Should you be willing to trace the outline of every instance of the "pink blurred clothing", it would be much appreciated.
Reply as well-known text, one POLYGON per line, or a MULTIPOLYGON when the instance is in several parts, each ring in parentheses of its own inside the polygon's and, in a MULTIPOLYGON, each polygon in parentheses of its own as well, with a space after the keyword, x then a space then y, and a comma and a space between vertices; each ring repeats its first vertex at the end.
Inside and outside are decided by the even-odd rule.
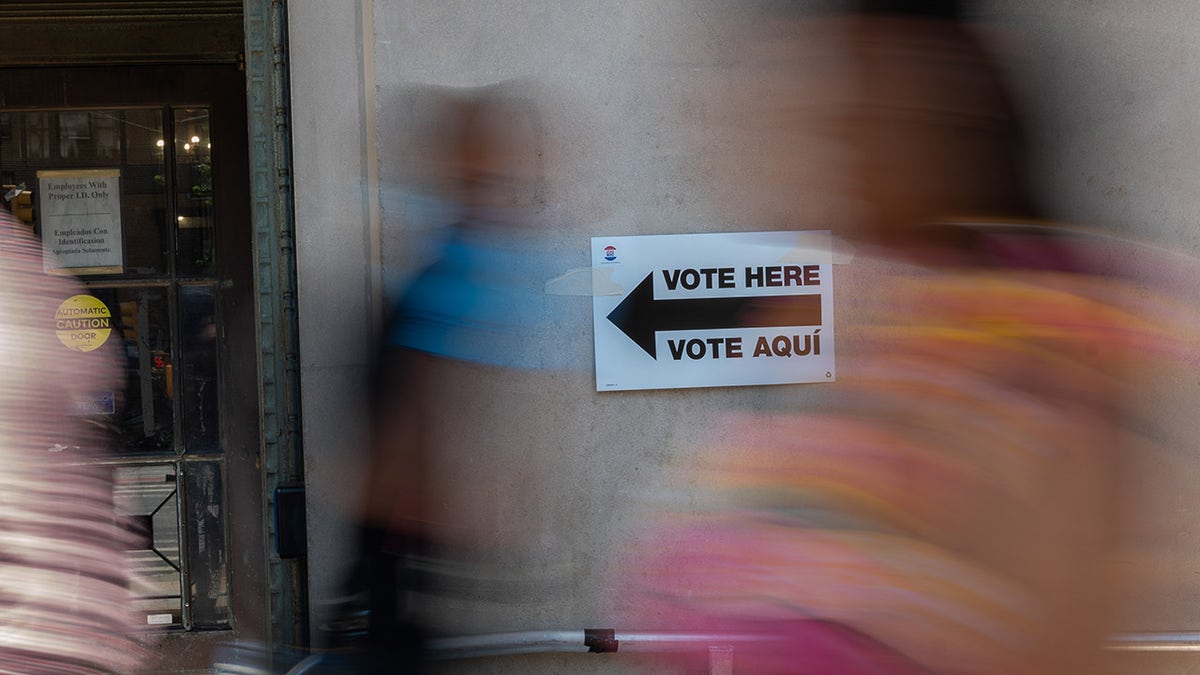
POLYGON ((129 572, 123 550, 128 537, 116 523, 112 502, 111 468, 85 463, 103 448, 98 428, 72 413, 76 403, 99 392, 114 390, 118 375, 111 351, 83 352, 68 350, 55 335, 55 309, 65 299, 84 290, 71 278, 44 274, 41 244, 7 212, 0 208, 0 394, 0 673, 87 673, 136 671, 142 653, 135 635, 128 588, 129 572))
POLYGON ((729 417, 710 437, 722 440, 684 470, 686 484, 700 486, 702 508, 665 516, 661 527, 646 538, 654 545, 623 570, 635 582, 629 597, 643 625, 666 629, 764 633, 776 639, 758 648, 737 650, 738 671, 779 673, 920 672, 984 675, 1081 672, 1100 655, 1110 613, 1107 564, 1122 509, 1115 486, 1121 451, 1150 442, 1123 412, 1124 398, 1138 387, 1133 378, 1193 353, 1199 343, 1196 316, 1114 277, 1006 265, 931 268, 884 263, 871 298, 860 298, 855 322, 839 329, 839 382, 829 386, 826 404, 807 411, 747 412, 729 417))

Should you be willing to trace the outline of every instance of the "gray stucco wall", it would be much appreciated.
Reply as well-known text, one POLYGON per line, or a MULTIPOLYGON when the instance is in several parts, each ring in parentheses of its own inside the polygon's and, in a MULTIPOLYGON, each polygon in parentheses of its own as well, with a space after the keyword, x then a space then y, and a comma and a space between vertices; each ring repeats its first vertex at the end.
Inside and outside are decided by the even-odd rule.
MULTIPOLYGON (((544 93, 548 184, 545 208, 537 213, 547 248, 560 252, 560 273, 588 266, 587 243, 593 235, 853 228, 858 206, 842 190, 837 147, 820 130, 822 102, 837 101, 836 61, 826 49, 838 30, 819 20, 795 24, 755 22, 742 3, 614 0, 594 2, 363 2, 292 3, 290 8, 306 463, 309 484, 310 572, 314 609, 328 596, 343 567, 344 511, 356 496, 369 347, 383 299, 378 288, 398 289, 427 258, 423 226, 404 182, 404 135, 416 112, 405 96, 422 85, 467 87, 520 78, 544 93)), ((559 320, 545 343, 566 347, 563 367, 525 372, 464 364, 446 369, 427 393, 439 460, 459 477, 460 499, 484 485, 499 512, 489 547, 501 554, 506 595, 479 594, 441 618, 462 633, 620 625, 623 611, 606 596, 607 566, 658 501, 688 499, 686 486, 666 484, 667 467, 712 441, 709 421, 731 409, 802 408, 816 399, 811 386, 596 394, 592 375, 590 299, 585 288, 566 286, 555 299, 559 320)), ((1035 1, 998 1, 982 5, 986 34, 1012 76, 1031 125, 1040 194, 1056 219, 1107 226, 1189 255, 1200 253, 1195 152, 1200 126, 1190 104, 1199 83, 1195 17, 1188 1, 1127 4, 1114 0, 1046 5, 1035 1)), ((1193 374, 1180 372, 1146 395, 1145 404, 1174 419, 1182 452, 1147 459, 1133 479, 1146 487, 1138 518, 1142 534, 1128 564, 1157 577, 1129 624, 1138 631, 1200 628, 1193 568, 1198 542, 1194 488, 1200 463, 1191 444, 1197 433, 1190 411, 1199 394, 1193 374)), ((851 315, 868 273, 853 261, 837 266, 837 313, 851 315)))
POLYGON ((370 3, 340 2, 332 3, 297 3, 289 13, 290 64, 299 306, 303 425, 308 509, 310 604, 315 609, 327 603, 344 576, 352 535, 350 518, 361 483, 365 453, 369 371, 374 343, 375 315, 381 304, 377 289, 377 198, 372 191, 374 134, 370 124, 374 102, 369 67, 370 36, 362 33, 364 10, 369 14, 370 3))
MULTIPOLYGON (((504 82, 539 99, 546 176, 545 206, 530 210, 538 247, 554 264, 538 271, 546 282, 589 265, 589 237, 603 235, 830 228, 830 219, 847 217, 830 185, 837 172, 793 160, 791 144, 828 143, 802 124, 788 126, 786 143, 757 129, 775 124, 780 101, 794 96, 808 78, 787 65, 796 53, 770 35, 753 41, 759 27, 733 4, 684 2, 462 3, 379 3, 374 7, 385 278, 398 287, 422 261, 420 214, 407 200, 405 134, 416 114, 410 101, 427 85, 463 88, 504 82)), ((596 394, 593 367, 590 287, 586 283, 552 287, 555 324, 527 349, 560 351, 557 368, 517 369, 463 364, 445 368, 429 396, 429 448, 446 480, 437 487, 449 503, 478 504, 479 573, 494 585, 469 591, 436 619, 462 634, 536 629, 629 626, 611 595, 610 563, 628 552, 644 518, 666 503, 686 507, 692 496, 667 480, 668 467, 711 443, 712 421, 733 409, 805 404, 812 391, 804 387, 717 389, 596 394)), ((826 37, 815 31, 805 53, 817 54, 826 37)))

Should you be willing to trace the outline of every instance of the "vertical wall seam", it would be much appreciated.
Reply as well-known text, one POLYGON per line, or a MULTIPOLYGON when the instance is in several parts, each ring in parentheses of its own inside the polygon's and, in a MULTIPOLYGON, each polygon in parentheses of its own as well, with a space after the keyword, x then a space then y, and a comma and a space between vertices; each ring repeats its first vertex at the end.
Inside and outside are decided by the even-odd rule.
POLYGON ((360 58, 360 98, 362 106, 361 145, 363 149, 363 161, 362 174, 365 182, 363 191, 364 211, 367 219, 366 256, 368 263, 368 296, 370 303, 371 336, 377 340, 384 329, 383 322, 384 312, 382 256, 383 242, 381 211, 381 173, 379 162, 377 119, 377 93, 374 50, 375 46, 373 0, 359 0, 360 27, 359 34, 360 58))

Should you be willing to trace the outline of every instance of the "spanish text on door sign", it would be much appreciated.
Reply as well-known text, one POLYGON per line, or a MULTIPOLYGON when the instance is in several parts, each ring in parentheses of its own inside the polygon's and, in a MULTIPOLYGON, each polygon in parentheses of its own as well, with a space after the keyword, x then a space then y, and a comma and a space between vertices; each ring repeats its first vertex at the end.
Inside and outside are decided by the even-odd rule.
POLYGON ((597 385, 598 391, 815 382, 831 382, 835 376, 830 237, 827 231, 595 237, 592 241, 595 286, 593 298, 597 385))

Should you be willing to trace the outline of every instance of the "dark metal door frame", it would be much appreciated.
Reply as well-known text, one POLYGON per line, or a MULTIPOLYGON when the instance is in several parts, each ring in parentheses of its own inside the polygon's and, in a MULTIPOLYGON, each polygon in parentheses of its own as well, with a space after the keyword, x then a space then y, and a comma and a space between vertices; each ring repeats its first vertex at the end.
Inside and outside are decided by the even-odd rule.
POLYGON ((290 95, 288 87, 287 9, 285 0, 245 0, 244 7, 252 214, 258 310, 260 409, 263 449, 266 540, 273 543, 268 552, 266 612, 270 622, 268 643, 272 645, 308 646, 307 573, 304 557, 280 559, 276 523, 276 500, 281 488, 304 485, 303 450, 301 443, 299 343, 290 120, 290 95))

